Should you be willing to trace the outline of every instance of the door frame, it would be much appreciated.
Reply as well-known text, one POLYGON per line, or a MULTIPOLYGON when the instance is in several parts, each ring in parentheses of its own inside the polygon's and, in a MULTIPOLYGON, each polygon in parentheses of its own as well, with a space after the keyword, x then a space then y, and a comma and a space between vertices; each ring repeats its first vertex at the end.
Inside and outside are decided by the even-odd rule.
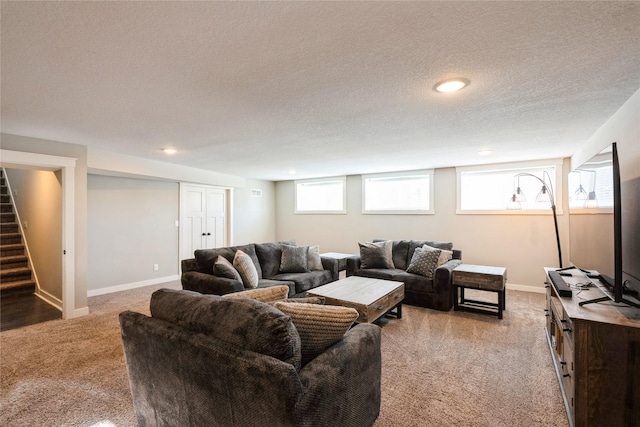
POLYGON ((0 164, 6 168, 33 169, 51 171, 61 171, 62 181, 62 245, 60 249, 63 253, 62 260, 62 319, 69 319, 83 314, 76 313, 75 306, 75 185, 75 176, 76 158, 31 153, 0 149, 0 164))

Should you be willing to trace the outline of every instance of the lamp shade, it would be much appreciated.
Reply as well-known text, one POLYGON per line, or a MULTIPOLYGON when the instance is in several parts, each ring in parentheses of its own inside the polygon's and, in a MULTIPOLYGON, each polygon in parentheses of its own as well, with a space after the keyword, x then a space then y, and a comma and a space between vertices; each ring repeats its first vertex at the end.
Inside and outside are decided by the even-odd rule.
POLYGON ((509 199, 507 205, 507 210, 521 210, 522 206, 520 202, 517 198, 517 195, 514 193, 509 199))

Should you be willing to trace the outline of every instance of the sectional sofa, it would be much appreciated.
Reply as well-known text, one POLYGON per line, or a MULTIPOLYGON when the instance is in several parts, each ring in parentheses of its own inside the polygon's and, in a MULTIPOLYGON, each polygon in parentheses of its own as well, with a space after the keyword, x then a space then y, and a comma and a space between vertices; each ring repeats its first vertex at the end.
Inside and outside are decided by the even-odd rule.
POLYGON ((243 290, 247 288, 243 281, 236 279, 214 274, 214 265, 221 255, 232 265, 237 251, 241 251, 250 257, 258 276, 257 287, 261 288, 273 286, 285 285, 289 287, 289 298, 305 297, 307 290, 329 283, 338 279, 338 263, 336 259, 320 257, 321 266, 289 269, 285 272, 282 271, 282 261, 283 245, 290 247, 296 245, 294 240, 265 243, 254 243, 238 246, 196 250, 193 258, 181 260, 182 273, 181 282, 184 289, 206 294, 222 295, 243 290))
POLYGON ((360 255, 347 258, 346 276, 352 275, 405 282, 405 296, 404 303, 443 311, 448 311, 452 308, 454 295, 451 282, 453 269, 462 263, 460 250, 453 249, 453 243, 424 240, 398 240, 388 241, 377 239, 372 241, 383 250, 383 242, 389 242, 391 259, 385 260, 380 257, 376 259, 371 259, 371 251, 365 244, 360 244, 360 255), (439 250, 451 256, 449 260, 436 266, 426 274, 419 268, 412 269, 411 266, 417 249, 422 252, 425 245, 439 250), (370 259, 363 259, 363 255, 370 259))

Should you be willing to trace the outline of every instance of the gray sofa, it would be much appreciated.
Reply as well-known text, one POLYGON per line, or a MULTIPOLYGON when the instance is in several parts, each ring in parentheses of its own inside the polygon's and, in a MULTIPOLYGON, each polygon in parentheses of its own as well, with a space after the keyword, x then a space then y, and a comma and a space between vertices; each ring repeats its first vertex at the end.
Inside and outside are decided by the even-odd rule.
MULTIPOLYGON (((392 253, 394 268, 361 268, 361 256, 354 256, 347 259, 346 273, 347 277, 352 275, 405 282, 405 296, 404 303, 448 312, 453 306, 453 289, 451 282, 453 269, 462 263, 460 250, 453 249, 453 244, 449 242, 441 242, 425 240, 394 240, 392 244, 392 253), (436 269, 432 277, 427 277, 405 271, 409 266, 415 250, 425 244, 432 247, 452 251, 452 259, 436 269)), ((377 239, 373 241, 381 243, 382 239, 377 239)))
POLYGON ((206 294, 224 295, 233 292, 238 292, 246 289, 240 281, 214 275, 213 268, 215 262, 220 254, 232 264, 236 250, 240 250, 250 256, 258 273, 258 288, 273 286, 286 285, 290 287, 289 298, 304 297, 307 290, 329 283, 338 279, 338 263, 336 259, 320 257, 324 270, 290 273, 283 273, 279 271, 281 260, 283 244, 295 246, 295 241, 287 241, 255 244, 253 243, 239 246, 196 250, 193 258, 182 260, 181 265, 182 269, 181 282, 184 289, 206 294))
POLYGON ((152 317, 129 311, 120 314, 121 331, 126 363, 138 426, 220 426, 229 427, 278 426, 333 426, 370 427, 379 415, 381 396, 381 374, 380 327, 370 324, 359 324, 348 330, 340 340, 303 365, 301 361, 301 340, 291 318, 273 306, 248 298, 228 298, 185 291, 162 289, 153 294, 150 307, 152 317))

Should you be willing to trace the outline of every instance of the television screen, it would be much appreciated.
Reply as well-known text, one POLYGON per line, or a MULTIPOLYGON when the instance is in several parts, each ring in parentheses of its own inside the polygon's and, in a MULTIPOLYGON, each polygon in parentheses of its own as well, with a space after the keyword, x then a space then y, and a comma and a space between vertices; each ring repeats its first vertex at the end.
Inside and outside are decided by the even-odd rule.
POLYGON ((568 185, 570 220, 570 263, 583 269, 594 270, 613 278, 615 274, 614 259, 614 216, 613 211, 614 191, 612 150, 610 146, 571 172, 568 177, 568 185))

